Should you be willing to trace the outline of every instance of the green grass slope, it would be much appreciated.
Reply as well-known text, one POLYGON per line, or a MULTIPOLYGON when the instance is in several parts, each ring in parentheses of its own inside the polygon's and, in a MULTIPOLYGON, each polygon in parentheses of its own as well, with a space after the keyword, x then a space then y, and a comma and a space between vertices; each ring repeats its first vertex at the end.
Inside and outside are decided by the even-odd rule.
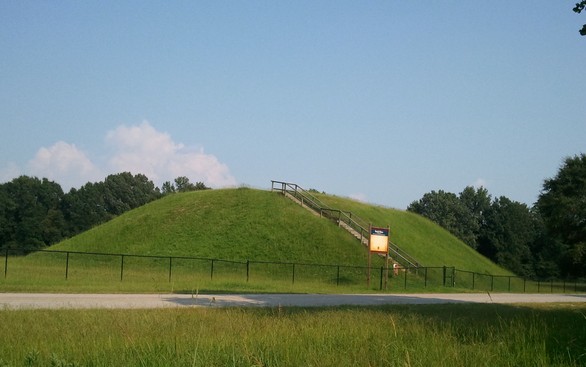
POLYGON ((151 255, 201 257, 243 261, 247 260, 339 264, 357 264, 361 266, 366 264, 366 252, 352 237, 327 220, 322 220, 278 193, 244 188, 236 189, 211 190, 174 194, 128 212, 104 224, 56 245, 51 249, 81 251, 151 255))
MULTIPOLYGON (((79 251, 151 255, 201 257, 234 260, 255 260, 353 265, 365 266, 367 254, 365 248, 349 234, 331 222, 316 216, 276 192, 241 188, 233 189, 199 191, 172 195, 126 213, 113 220, 54 246, 53 249, 79 251)), ((391 225, 391 240, 426 266, 454 266, 459 269, 492 274, 510 274, 467 246, 442 228, 422 217, 412 213, 360 203, 349 199, 326 195, 319 195, 320 200, 333 207, 351 211, 378 226, 391 225)))
POLYGON ((505 275, 512 275, 512 273, 500 267, 465 244, 449 232, 428 219, 414 213, 362 203, 351 199, 328 195, 318 194, 317 198, 330 207, 350 211, 375 226, 385 227, 390 226, 391 230, 390 240, 425 266, 453 266, 461 270, 467 270, 482 273, 505 275))

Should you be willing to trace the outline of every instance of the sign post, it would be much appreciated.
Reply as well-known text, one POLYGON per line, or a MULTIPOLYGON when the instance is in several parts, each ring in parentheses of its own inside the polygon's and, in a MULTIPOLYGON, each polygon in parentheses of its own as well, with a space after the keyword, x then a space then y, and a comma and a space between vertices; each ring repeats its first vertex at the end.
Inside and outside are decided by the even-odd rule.
MULTIPOLYGON (((369 249, 368 260, 367 283, 367 287, 370 287, 371 271, 371 257, 372 253, 385 253, 385 257, 386 279, 388 277, 388 250, 390 227, 385 228, 377 227, 373 227, 371 224, 369 227, 369 249)), ((385 289, 386 287, 386 280, 385 278, 385 289)))

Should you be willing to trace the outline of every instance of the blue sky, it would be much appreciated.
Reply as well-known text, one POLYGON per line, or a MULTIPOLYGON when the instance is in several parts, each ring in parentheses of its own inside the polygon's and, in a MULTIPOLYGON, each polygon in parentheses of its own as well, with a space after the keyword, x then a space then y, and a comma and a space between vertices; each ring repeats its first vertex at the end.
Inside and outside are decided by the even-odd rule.
POLYGON ((468 185, 485 186, 491 194, 533 205, 545 179, 555 175, 564 157, 586 152, 586 72, 586 38, 578 34, 586 16, 571 12, 575 1, 458 1, 426 2, 404 1, 58 1, 5 1, 0 2, 0 183, 23 174, 53 179, 67 190, 118 172, 144 173, 158 185, 181 175, 217 188, 243 185, 268 189, 271 179, 295 182, 304 187, 400 209, 434 189, 458 193, 468 185))

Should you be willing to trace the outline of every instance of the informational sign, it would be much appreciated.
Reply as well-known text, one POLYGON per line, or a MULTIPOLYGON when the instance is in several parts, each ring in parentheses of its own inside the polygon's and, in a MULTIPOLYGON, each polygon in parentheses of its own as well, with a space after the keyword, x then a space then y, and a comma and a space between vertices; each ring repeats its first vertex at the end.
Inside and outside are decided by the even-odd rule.
POLYGON ((388 253, 389 233, 389 228, 385 228, 371 227, 370 229, 370 233, 369 248, 370 252, 383 253, 388 253))

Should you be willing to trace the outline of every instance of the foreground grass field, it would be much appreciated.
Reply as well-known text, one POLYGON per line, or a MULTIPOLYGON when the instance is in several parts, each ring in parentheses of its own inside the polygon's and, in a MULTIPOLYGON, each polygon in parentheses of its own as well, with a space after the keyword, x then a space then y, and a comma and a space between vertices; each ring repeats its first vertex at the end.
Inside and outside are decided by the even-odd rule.
POLYGON ((586 305, 513 306, 477 304, 455 304, 451 305, 422 305, 355 308, 256 308, 144 310, 6 310, 0 311, 0 366, 282 366, 586 366, 586 305))

